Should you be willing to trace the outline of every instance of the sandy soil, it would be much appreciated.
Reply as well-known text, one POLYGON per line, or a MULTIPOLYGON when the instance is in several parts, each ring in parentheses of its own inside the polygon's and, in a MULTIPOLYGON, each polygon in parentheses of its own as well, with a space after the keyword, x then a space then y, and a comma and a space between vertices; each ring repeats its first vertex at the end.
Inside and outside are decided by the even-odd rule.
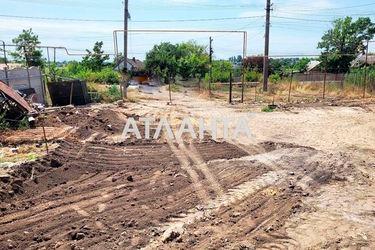
MULTIPOLYGON (((102 105, 53 111, 46 116, 45 125, 56 129, 57 137, 50 136, 50 141, 60 145, 48 155, 36 161, 12 167, 9 174, 0 177, 0 249, 132 249, 136 248, 155 249, 255 249, 370 249, 375 248, 375 199, 374 195, 375 161, 375 106, 370 103, 355 105, 345 103, 341 106, 291 107, 286 110, 269 113, 260 113, 261 105, 248 104, 228 105, 220 100, 209 100, 193 92, 173 93, 173 105, 166 105, 169 95, 164 91, 156 91, 151 94, 141 94, 140 102, 114 105, 102 105), (145 116, 157 118, 166 117, 176 126, 184 116, 204 118, 223 116, 235 120, 246 115, 253 136, 234 140, 212 140, 207 134, 205 140, 170 141, 166 137, 153 141, 131 139, 123 142, 119 137, 127 119, 132 116, 136 121, 145 116)), ((39 138, 38 130, 6 135, 7 143, 23 143, 28 132, 39 138)))

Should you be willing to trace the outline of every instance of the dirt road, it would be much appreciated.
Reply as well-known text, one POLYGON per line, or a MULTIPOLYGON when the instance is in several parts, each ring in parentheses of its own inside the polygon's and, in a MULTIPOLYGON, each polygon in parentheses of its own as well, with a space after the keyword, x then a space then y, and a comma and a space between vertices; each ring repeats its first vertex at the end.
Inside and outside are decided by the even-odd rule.
MULTIPOLYGON (((11 176, 1 178, 0 200, 0 249, 129 249, 139 248, 152 249, 219 249, 303 249, 340 248, 355 249, 375 247, 375 192, 373 184, 375 176, 375 107, 367 104, 366 108, 344 106, 338 107, 294 108, 289 111, 261 113, 258 105, 228 105, 218 100, 207 100, 192 92, 174 93, 174 105, 167 105, 168 93, 155 91, 152 95, 144 94, 138 103, 127 103, 119 105, 96 105, 89 107, 51 112, 44 124, 64 132, 64 138, 50 137, 59 146, 47 156, 39 160, 14 167, 11 176), (120 136, 128 118, 152 117, 158 119, 166 116, 175 126, 186 116, 198 118, 229 117, 233 120, 243 116, 248 118, 252 137, 226 141, 202 140, 169 141, 166 137, 151 141, 131 139, 123 142, 120 136)), ((26 130, 21 137, 23 144, 28 135, 26 130)), ((17 141, 17 133, 6 137, 17 141)), ((30 131, 36 139, 35 131, 30 131)))

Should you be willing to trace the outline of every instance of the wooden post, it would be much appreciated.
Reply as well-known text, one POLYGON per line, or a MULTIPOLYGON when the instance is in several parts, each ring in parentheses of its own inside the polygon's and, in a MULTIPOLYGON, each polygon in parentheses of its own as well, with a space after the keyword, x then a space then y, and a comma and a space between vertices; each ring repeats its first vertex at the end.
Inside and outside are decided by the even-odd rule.
POLYGON ((368 71, 368 56, 369 44, 369 40, 367 40, 366 54, 365 59, 365 74, 364 81, 363 94, 363 98, 367 97, 366 96, 367 79, 368 71))
POLYGON ((8 75, 8 68, 6 67, 4 67, 5 76, 5 80, 7 85, 10 86, 10 83, 8 75))
POLYGON ((172 105, 172 101, 171 88, 171 83, 169 79, 169 100, 170 98, 169 104, 172 105))
POLYGON ((44 122, 44 117, 42 118, 43 120, 42 125, 44 140, 46 149, 46 153, 49 154, 48 142, 45 129, 44 122))
POLYGON ((326 69, 324 75, 323 90, 323 99, 325 99, 326 84, 326 80, 327 74, 326 69))
POLYGON ((245 69, 244 64, 243 62, 242 73, 242 82, 241 97, 241 103, 244 103, 244 98, 245 82, 245 69))
POLYGON ((232 72, 230 72, 230 84, 229 88, 230 86, 229 91, 229 103, 232 104, 232 82, 233 84, 232 79, 232 72))
POLYGON ((211 36, 209 39, 209 95, 211 98, 211 87, 213 79, 212 78, 212 63, 213 51, 212 44, 213 40, 211 36))
POLYGON ((344 85, 345 77, 345 73, 341 73, 340 76, 341 77, 340 86, 341 90, 344 90, 344 85))
POLYGON ((291 100, 291 93, 293 78, 293 70, 291 73, 291 77, 289 87, 288 100, 289 104, 291 100))

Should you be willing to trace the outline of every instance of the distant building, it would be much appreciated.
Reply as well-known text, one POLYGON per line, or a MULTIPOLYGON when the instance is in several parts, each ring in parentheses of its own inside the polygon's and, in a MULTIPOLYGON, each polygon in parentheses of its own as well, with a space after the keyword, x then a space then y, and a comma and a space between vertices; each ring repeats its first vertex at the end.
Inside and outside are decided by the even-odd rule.
MULTIPOLYGON (((351 67, 360 67, 365 65, 366 63, 366 55, 362 55, 364 54, 360 55, 351 63, 351 67)), ((375 65, 375 55, 373 54, 369 54, 371 55, 367 55, 367 65, 375 65)))
POLYGON ((310 61, 307 66, 307 73, 312 72, 321 72, 321 70, 319 66, 320 66, 321 62, 316 60, 312 60, 314 61, 310 61))
MULTIPOLYGON (((128 71, 135 72, 139 72, 144 71, 145 67, 143 62, 139 60, 134 57, 132 58, 134 59, 127 59, 127 62, 126 67, 128 71)), ((124 69, 124 61, 122 58, 117 64, 115 67, 116 70, 121 71, 124 69)))
MULTIPOLYGON (((143 62, 133 57, 133 59, 127 59, 127 71, 132 73, 132 79, 130 80, 131 84, 141 84, 146 83, 150 80, 148 76, 145 72, 145 66, 143 62)), ((123 71, 124 67, 124 61, 123 59, 115 66, 115 70, 119 71, 123 71)))
POLYGON ((18 63, 11 63, 3 64, 5 63, 0 63, 0 70, 4 70, 4 68, 8 68, 6 69, 10 70, 18 68, 22 68, 23 66, 22 64, 18 63))

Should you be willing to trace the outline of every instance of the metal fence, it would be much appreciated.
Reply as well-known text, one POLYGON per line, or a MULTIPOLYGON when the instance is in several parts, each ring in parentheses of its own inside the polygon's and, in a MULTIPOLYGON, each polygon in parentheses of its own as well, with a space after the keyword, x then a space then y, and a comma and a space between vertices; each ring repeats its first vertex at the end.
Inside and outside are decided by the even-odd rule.
POLYGON ((246 81, 242 86, 241 77, 232 77, 230 81, 213 83, 211 91, 215 94, 224 96, 228 95, 229 102, 237 102, 265 101, 300 102, 306 102, 322 100, 330 98, 354 98, 375 97, 375 76, 366 71, 366 74, 349 72, 345 74, 341 73, 307 72, 309 73, 291 73, 275 79, 270 76, 269 83, 269 88, 267 92, 263 92, 263 83, 261 78, 256 81, 246 81))

